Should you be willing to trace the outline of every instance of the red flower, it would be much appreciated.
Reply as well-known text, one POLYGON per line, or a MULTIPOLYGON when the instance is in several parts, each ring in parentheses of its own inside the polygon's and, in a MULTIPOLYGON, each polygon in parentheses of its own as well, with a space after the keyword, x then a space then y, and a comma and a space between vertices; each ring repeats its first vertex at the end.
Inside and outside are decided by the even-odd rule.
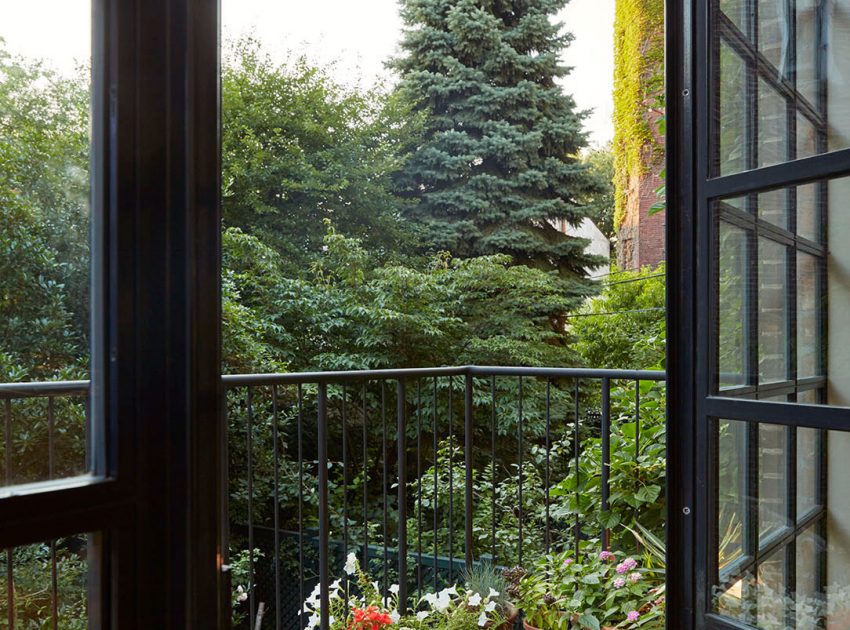
POLYGON ((382 612, 377 606, 369 606, 365 609, 357 608, 352 609, 353 621, 348 625, 347 630, 379 630, 393 623, 392 619, 388 613, 382 612))

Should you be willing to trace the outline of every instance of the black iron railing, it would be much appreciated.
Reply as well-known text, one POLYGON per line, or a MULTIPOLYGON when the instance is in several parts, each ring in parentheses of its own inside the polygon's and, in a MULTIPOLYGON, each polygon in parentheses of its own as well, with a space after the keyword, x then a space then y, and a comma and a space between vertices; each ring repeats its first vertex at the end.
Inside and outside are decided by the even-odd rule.
POLYGON ((503 566, 528 561, 523 552, 548 553, 553 544, 578 546, 583 539, 598 538, 604 548, 610 543, 607 528, 589 531, 590 514, 554 515, 549 492, 554 471, 579 470, 584 438, 595 437, 601 442, 599 513, 609 510, 613 389, 634 391, 628 410, 635 429, 635 456, 640 450, 641 381, 663 382, 665 373, 653 371, 468 366, 441 368, 224 376, 230 426, 231 548, 243 550, 249 588, 245 624, 254 629, 258 614, 273 615, 272 628, 302 628, 307 620, 299 615, 301 604, 314 585, 320 585, 321 628, 328 628, 329 586, 333 577, 343 577, 342 561, 351 550, 378 576, 386 593, 390 581, 398 582, 401 608, 411 595, 457 580, 462 570, 482 561, 503 566), (513 531, 505 536, 505 522, 512 522, 513 531))
MULTIPOLYGON (((582 540, 597 538, 607 547, 609 534, 590 511, 567 515, 549 498, 553 480, 572 470, 578 475, 580 460, 589 456, 588 439, 600 443, 592 456, 599 457, 599 514, 609 510, 612 427, 626 419, 634 425, 635 457, 641 449, 641 384, 663 382, 665 373, 654 371, 492 367, 448 367, 419 369, 223 376, 229 432, 229 507, 234 588, 242 582, 248 595, 241 625, 253 628, 264 613, 263 627, 298 629, 306 624, 299 611, 307 593, 318 583, 325 612, 331 578, 341 576, 344 559, 352 550, 387 590, 390 581, 398 582, 401 606, 412 596, 457 580, 463 570, 483 561, 501 567, 523 562, 554 547, 578 546, 582 540)), ((3 419, 3 482, 8 485, 53 479, 86 472, 88 381, 0 384, 0 407, 3 419)), ((7 586, 13 583, 11 550, 6 551, 7 586)), ((51 543, 50 564, 56 573, 56 545, 51 543)))

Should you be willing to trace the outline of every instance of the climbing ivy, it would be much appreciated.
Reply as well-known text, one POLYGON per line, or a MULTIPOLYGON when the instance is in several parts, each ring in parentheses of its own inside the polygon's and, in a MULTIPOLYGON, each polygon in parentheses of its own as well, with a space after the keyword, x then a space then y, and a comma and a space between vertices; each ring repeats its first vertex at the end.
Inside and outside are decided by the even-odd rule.
POLYGON ((626 198, 630 177, 644 174, 663 157, 663 153, 654 133, 652 118, 648 114, 651 109, 661 107, 664 81, 663 67, 664 61, 664 0, 617 0, 615 19, 614 119, 615 209, 614 223, 617 228, 624 217, 626 198))

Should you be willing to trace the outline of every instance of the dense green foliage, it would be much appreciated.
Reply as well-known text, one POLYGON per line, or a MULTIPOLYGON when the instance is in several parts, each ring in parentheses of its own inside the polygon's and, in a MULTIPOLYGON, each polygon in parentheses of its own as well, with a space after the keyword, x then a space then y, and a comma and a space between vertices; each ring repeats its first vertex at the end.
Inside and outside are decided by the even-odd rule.
POLYGON ((532 0, 524 2, 457 0, 403 0, 400 11, 406 27, 402 43, 403 55, 392 63, 401 75, 400 92, 419 111, 426 113, 423 138, 404 168, 401 185, 420 202, 406 209, 406 216, 421 228, 432 246, 463 257, 493 254, 510 254, 516 262, 555 271, 572 283, 581 284, 585 268, 594 263, 583 251, 587 242, 561 234, 550 222, 562 218, 577 226, 588 212, 580 200, 597 190, 597 183, 577 156, 587 142, 581 125, 586 113, 576 111, 575 102, 554 81, 570 72, 558 59, 572 37, 551 19, 567 0, 532 0))
POLYGON ((665 269, 662 265, 654 269, 648 268, 638 272, 615 270, 607 279, 600 295, 590 300, 570 319, 570 332, 575 341, 574 348, 579 355, 581 364, 589 367, 631 369, 660 369, 664 366, 666 338, 665 300, 666 296, 665 269))
POLYGON ((588 165, 591 176, 596 179, 596 188, 584 201, 588 208, 588 216, 593 217, 596 225, 610 240, 616 236, 616 229, 614 223, 614 210, 615 206, 614 189, 615 170, 614 165, 614 156, 612 145, 608 144, 602 147, 593 148, 582 155, 583 162, 588 165))
POLYGON ((82 78, 66 79, 39 65, 6 54, 0 40, 0 227, 0 376, 4 381, 38 379, 84 373, 83 349, 87 338, 88 146, 88 112, 87 85, 82 78))
POLYGON ((294 277, 305 271, 320 250, 324 233, 323 218, 344 226, 347 235, 360 238, 371 251, 381 254, 402 250, 412 237, 397 220, 401 201, 393 192, 390 180, 404 162, 406 148, 415 134, 417 119, 394 98, 378 91, 360 92, 345 88, 330 78, 326 69, 309 65, 302 57, 277 65, 253 39, 240 40, 224 57, 222 76, 222 200, 225 225, 257 236, 280 253, 286 274, 294 277))

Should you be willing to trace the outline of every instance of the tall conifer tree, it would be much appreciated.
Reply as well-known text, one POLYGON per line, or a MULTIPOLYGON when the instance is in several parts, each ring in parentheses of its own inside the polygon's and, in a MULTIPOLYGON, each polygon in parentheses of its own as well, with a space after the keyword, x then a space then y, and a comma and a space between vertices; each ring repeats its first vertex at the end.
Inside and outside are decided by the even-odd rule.
POLYGON ((560 62, 560 55, 573 39, 553 17, 569 0, 399 0, 405 29, 402 45, 403 54, 390 65, 402 75, 399 88, 426 116, 424 141, 410 158, 402 176, 402 187, 421 201, 407 212, 434 246, 464 257, 497 253, 510 253, 516 262, 544 269, 557 270, 564 279, 583 277, 583 267, 599 265, 600 260, 583 254, 587 241, 564 235, 552 224, 563 219, 576 226, 591 211, 580 203, 597 192, 598 182, 578 158, 579 151, 587 145, 582 123, 588 113, 577 110, 573 99, 555 81, 571 71, 560 62))

